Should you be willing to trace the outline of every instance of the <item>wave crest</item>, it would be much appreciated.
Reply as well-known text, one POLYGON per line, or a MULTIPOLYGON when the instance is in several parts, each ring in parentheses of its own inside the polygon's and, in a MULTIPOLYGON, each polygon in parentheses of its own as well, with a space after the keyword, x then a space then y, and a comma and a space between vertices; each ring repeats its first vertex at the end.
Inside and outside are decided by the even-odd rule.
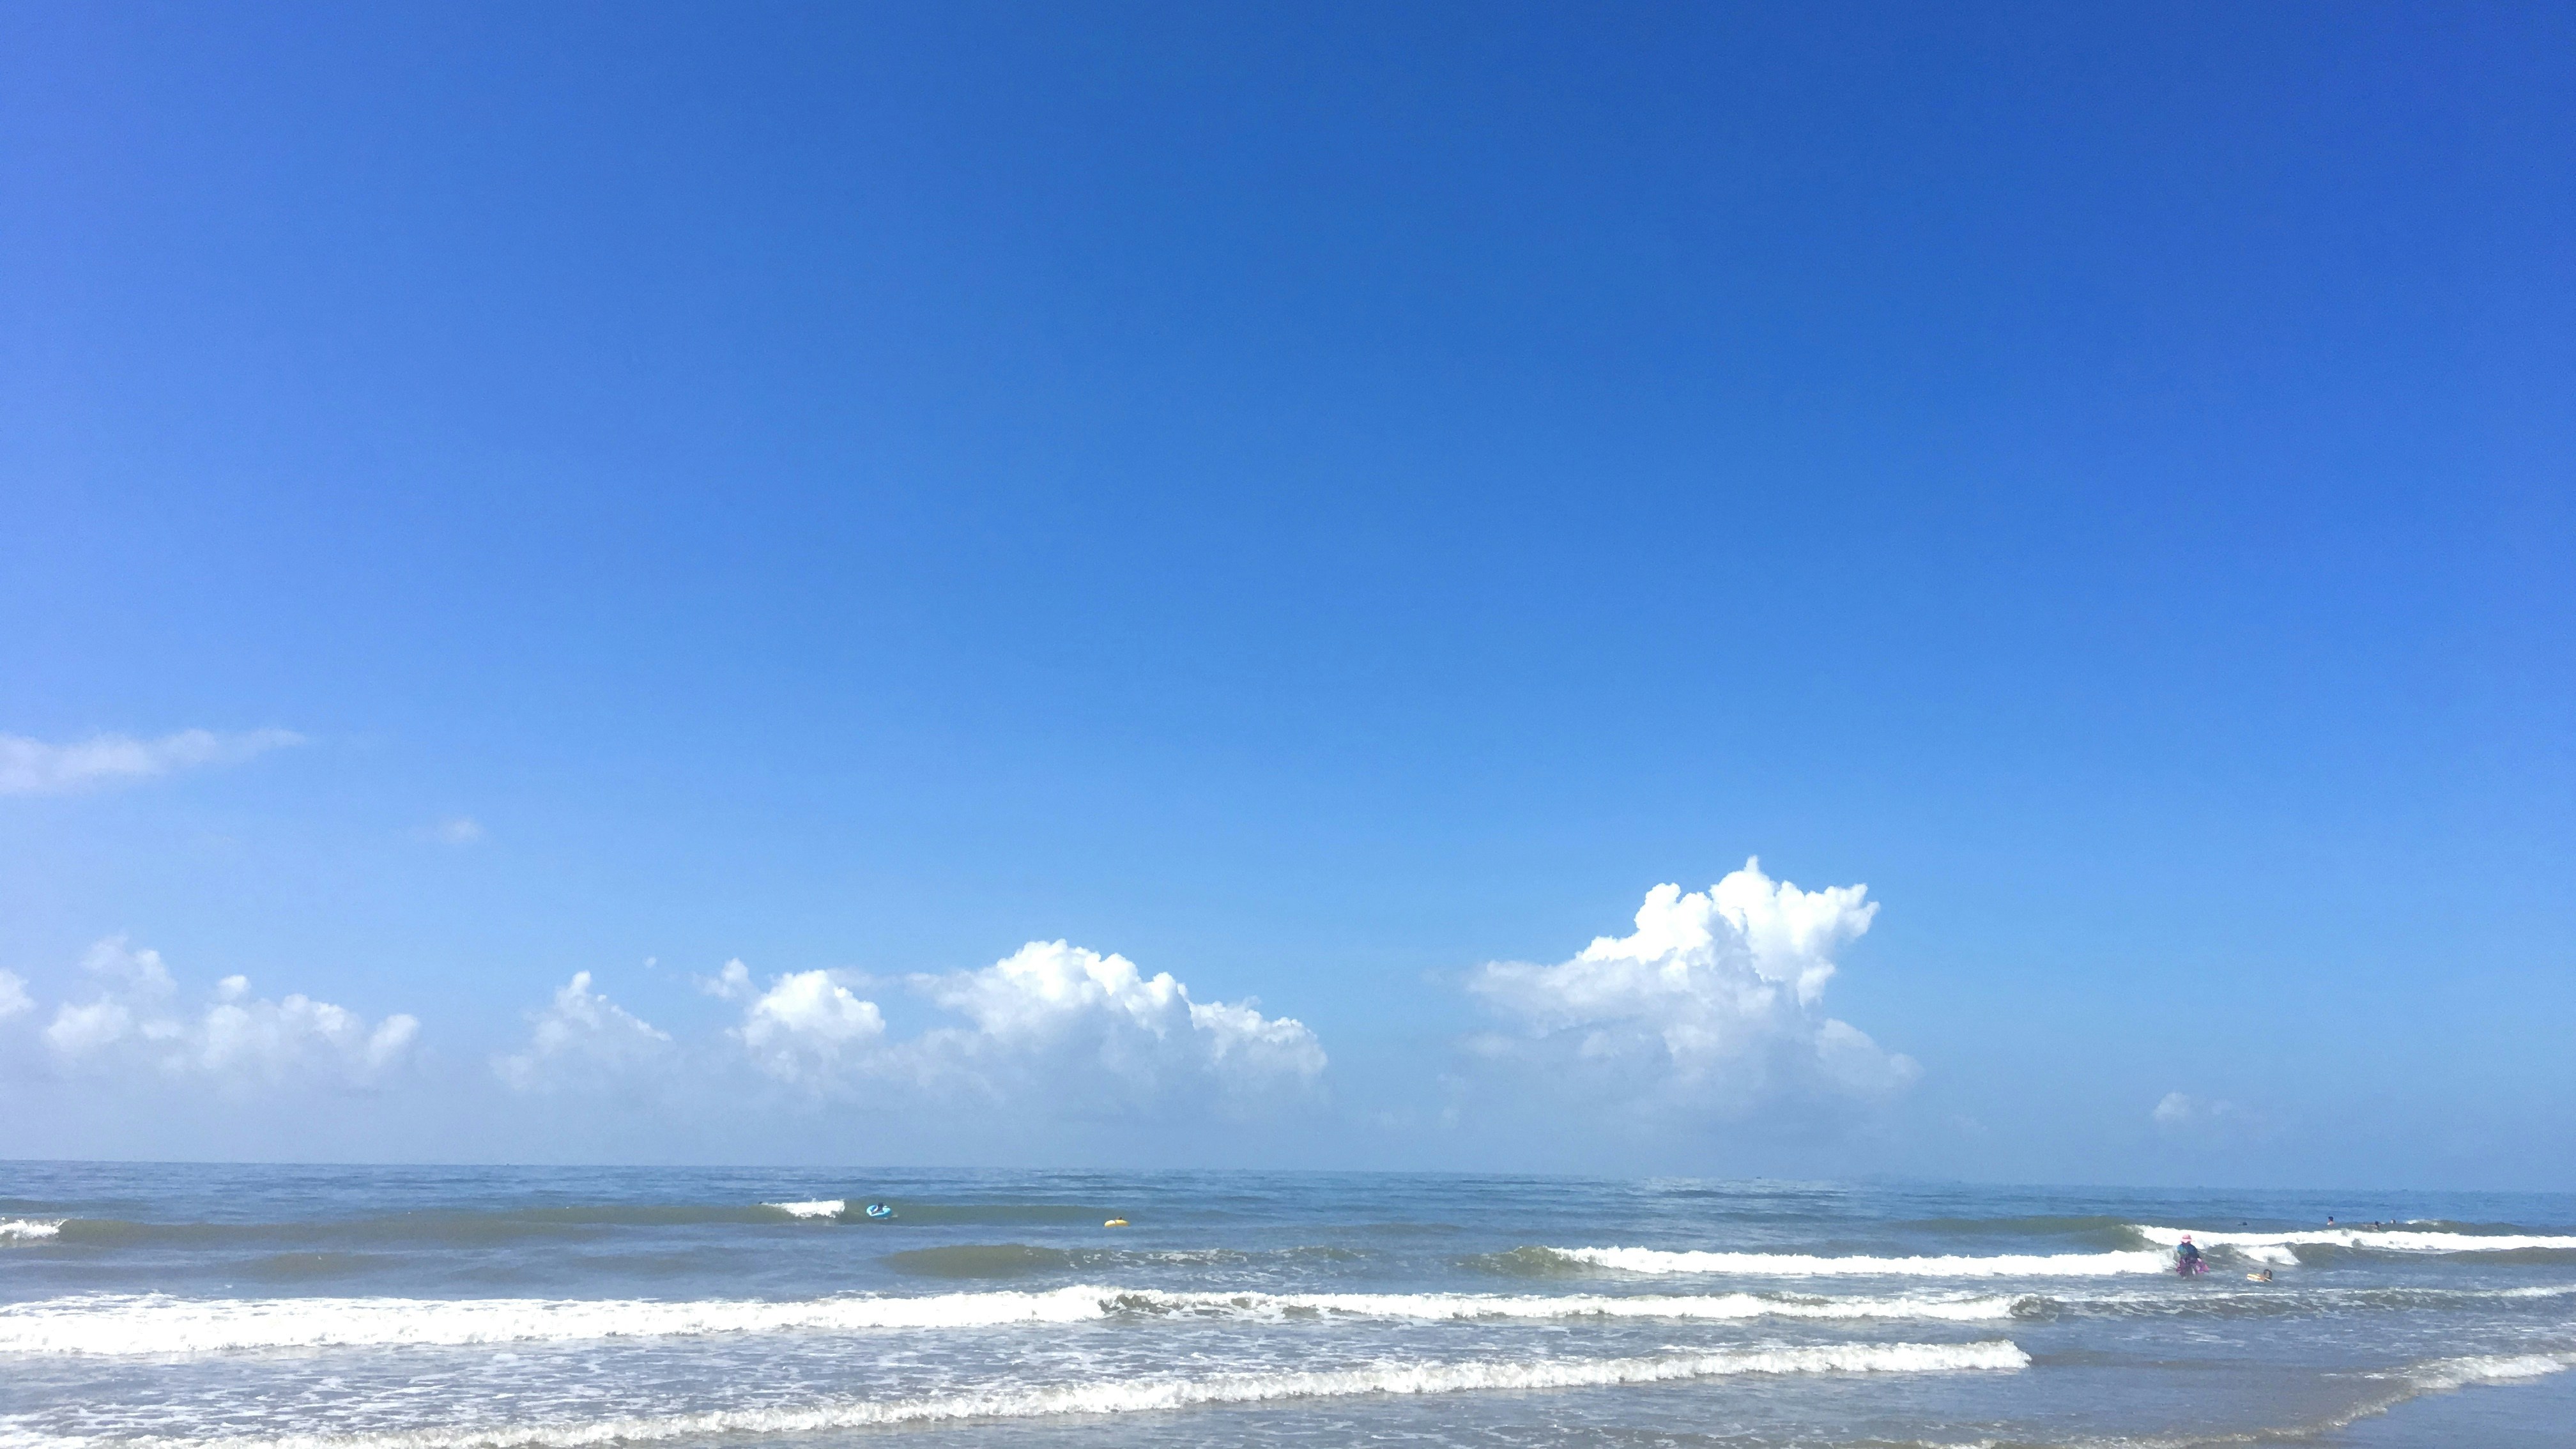
MULTIPOLYGON (((1231 1374, 1192 1379, 1089 1382, 890 1401, 849 1401, 801 1409, 755 1409, 500 1427, 433 1428, 353 1436, 340 1442, 348 1449, 564 1449, 615 1442, 653 1442, 741 1433, 776 1435, 922 1422, 1140 1412, 1306 1398, 1615 1386, 1736 1375, 2013 1371, 2028 1366, 2030 1357, 2008 1339, 1965 1344, 1907 1343, 1768 1348, 1607 1359, 1549 1359, 1519 1362, 1375 1362, 1339 1370, 1231 1374)), ((247 1437, 207 1441, 213 1449, 276 1449, 302 1440, 247 1437)))
POLYGON ((2041 1255, 1873 1257, 1744 1252, 1678 1251, 1613 1246, 1572 1248, 1532 1247, 1514 1251, 1537 1258, 1553 1258, 1571 1267, 1609 1268, 1637 1274, 1732 1274, 1750 1276, 1898 1276, 1955 1278, 2025 1276, 2094 1276, 2171 1271, 2171 1257, 2157 1250, 2041 1255))
POLYGON ((1430 1320, 1606 1318, 1993 1321, 2015 1317, 2026 1301, 1997 1294, 1875 1298, 1772 1297, 1741 1293, 1705 1296, 1531 1296, 1452 1294, 1298 1294, 1179 1292, 1083 1285, 1046 1292, 979 1292, 906 1297, 839 1297, 783 1302, 752 1300, 426 1300, 389 1298, 185 1299, 159 1295, 74 1297, 0 1307, 0 1355, 165 1356, 245 1351, 402 1346, 430 1347, 781 1332, 840 1333, 890 1329, 970 1328, 1091 1321, 1122 1314, 1264 1320, 1333 1316, 1430 1320))
POLYGON ((2199 1246, 2231 1248, 2257 1261, 2280 1263, 2295 1260, 2295 1249, 2301 1245, 2412 1253, 2510 1252, 2536 1250, 2576 1251, 2576 1235, 2515 1234, 2399 1229, 2329 1229, 2274 1232, 2205 1232, 2134 1223, 2128 1229, 2142 1240, 2167 1248, 2176 1247, 2187 1232, 2199 1246))

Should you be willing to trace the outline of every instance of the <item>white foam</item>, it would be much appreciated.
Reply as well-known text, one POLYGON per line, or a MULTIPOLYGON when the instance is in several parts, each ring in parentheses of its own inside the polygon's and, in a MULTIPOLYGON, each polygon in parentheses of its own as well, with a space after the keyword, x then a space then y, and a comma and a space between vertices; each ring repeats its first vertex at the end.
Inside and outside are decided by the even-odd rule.
MULTIPOLYGON (((2028 1366, 2030 1357, 2007 1339, 1968 1344, 1890 1344, 1768 1348, 1627 1358, 1432 1363, 1383 1361, 1336 1370, 1232 1374, 1193 1379, 1107 1380, 898 1400, 852 1400, 799 1409, 748 1409, 504 1426, 460 1426, 331 1437, 336 1449, 575 1449, 602 1444, 707 1438, 736 1433, 779 1435, 918 1422, 1140 1412, 1304 1398, 1613 1386, 1721 1376, 1825 1373, 2011 1371, 2028 1366)), ((321 1435, 199 1440, 213 1449, 319 1449, 321 1435)))
POLYGON ((1909 1276, 1932 1277, 2094 1276, 2170 1272, 2172 1260, 2162 1252, 2142 1251, 2046 1255, 1879 1257, 1863 1256, 1834 1257, 1773 1253, 1677 1251, 1621 1247, 1541 1248, 1567 1261, 1643 1274, 1729 1274, 1767 1276, 1909 1276))
POLYGON ((837 1217, 845 1210, 846 1200, 812 1200, 806 1201, 767 1203, 763 1205, 785 1212, 794 1217, 802 1219, 837 1217))
POLYGON ((32 1241, 54 1237, 58 1234, 63 1224, 62 1220, 48 1221, 10 1219, 0 1221, 0 1241, 32 1241))
POLYGON ((1957 1295, 1915 1297, 1778 1299, 1743 1293, 1697 1296, 1398 1294, 1227 1294, 1133 1291, 1117 1295, 1118 1306, 1170 1312, 1273 1316, 1300 1312, 1405 1319, 1465 1319, 1648 1318, 1730 1320, 1763 1318, 1991 1321, 2011 1318, 2020 1300, 2014 1297, 1957 1295))
POLYGON ((205 1300, 152 1295, 89 1296, 0 1306, 0 1354, 164 1355, 266 1349, 409 1345, 464 1345, 758 1332, 967 1327, 1094 1320, 1110 1312, 1103 1289, 1070 1288, 1051 1292, 987 1292, 914 1297, 839 1297, 788 1302, 607 1300, 332 1298, 205 1300))
MULTIPOLYGON (((2290 1249, 2300 1245, 2323 1245, 2405 1252, 2485 1252, 2537 1249, 2576 1250, 2576 1235, 2493 1235, 2435 1231, 2334 1229, 2259 1233, 2188 1231, 2198 1245, 2248 1249, 2290 1249)), ((2178 1245, 2187 1230, 2153 1225, 2131 1225, 2131 1230, 2147 1240, 2169 1247, 2178 1245)), ((2261 1258, 2257 1261, 2283 1261, 2277 1258, 2261 1258)))
POLYGON ((0 1354, 155 1356, 261 1350, 385 1346, 447 1346, 775 1332, 834 1333, 889 1329, 967 1328, 1095 1320, 1121 1313, 1273 1320, 1300 1313, 1404 1319, 1603 1318, 1995 1321, 2011 1317, 2018 1299, 1998 1296, 1776 1299, 1741 1293, 1705 1296, 1181 1293, 1076 1285, 1051 1292, 974 1292, 908 1297, 837 1297, 785 1302, 750 1300, 432 1300, 389 1298, 190 1299, 159 1295, 74 1297, 0 1306, 0 1354))
POLYGON ((2407 1377, 2427 1389, 2437 1391, 2485 1382, 2506 1382, 2541 1377, 2560 1372, 2570 1366, 2565 1359, 2547 1355, 2510 1355, 2506 1356, 2475 1356, 2441 1360, 2418 1366, 2408 1372, 2407 1377))

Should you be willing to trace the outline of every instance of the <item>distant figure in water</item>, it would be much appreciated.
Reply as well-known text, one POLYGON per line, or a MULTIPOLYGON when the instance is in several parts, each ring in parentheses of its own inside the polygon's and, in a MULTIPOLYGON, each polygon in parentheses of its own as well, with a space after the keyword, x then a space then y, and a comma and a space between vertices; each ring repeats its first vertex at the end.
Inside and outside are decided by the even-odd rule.
POLYGON ((2249 1281, 2268 1283, 2274 1280, 2272 1269, 2266 1268, 2253 1272, 2249 1272, 2246 1276, 2249 1281))
POLYGON ((2177 1273, 2186 1276, 2205 1271, 2201 1253, 2188 1234, 2184 1234, 2178 1249, 2177 1273))
POLYGON ((2330 1229, 2336 1227, 2336 1220, 2332 1215, 2328 1215, 2326 1219, 2326 1226, 2330 1229))

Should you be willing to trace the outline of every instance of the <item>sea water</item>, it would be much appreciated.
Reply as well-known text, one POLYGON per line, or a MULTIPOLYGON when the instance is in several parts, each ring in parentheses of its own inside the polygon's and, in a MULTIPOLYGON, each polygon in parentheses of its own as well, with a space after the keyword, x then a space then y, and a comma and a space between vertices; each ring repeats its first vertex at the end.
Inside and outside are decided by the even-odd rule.
POLYGON ((0 1449, 176 1443, 393 1449, 595 1445, 1310 1444, 1699 1446, 2158 1445, 2300 1441, 2353 1447, 2576 1445, 2576 1200, 2563 1196, 2297 1194, 1400 1175, 194 1166, 0 1163, 0 1449), (2208 1274, 2178 1277, 2172 1247, 2188 1231, 2208 1250, 2208 1274))

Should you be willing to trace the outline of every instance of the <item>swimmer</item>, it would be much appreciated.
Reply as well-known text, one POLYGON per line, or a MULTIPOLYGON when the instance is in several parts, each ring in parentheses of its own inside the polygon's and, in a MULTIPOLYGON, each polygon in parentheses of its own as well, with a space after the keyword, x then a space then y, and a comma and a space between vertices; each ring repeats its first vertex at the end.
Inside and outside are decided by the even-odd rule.
POLYGON ((2273 1281, 2273 1271, 2267 1268, 2256 1271, 2249 1272, 2245 1275, 2248 1281, 2267 1283, 2273 1281))

